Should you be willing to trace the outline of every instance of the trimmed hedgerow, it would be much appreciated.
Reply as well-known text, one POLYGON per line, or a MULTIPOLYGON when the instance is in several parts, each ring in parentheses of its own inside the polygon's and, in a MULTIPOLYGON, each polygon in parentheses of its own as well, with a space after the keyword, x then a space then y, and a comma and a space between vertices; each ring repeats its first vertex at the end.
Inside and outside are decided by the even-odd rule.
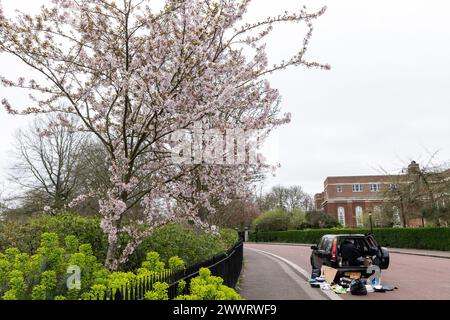
MULTIPOLYGON (((450 228, 377 228, 372 231, 380 245, 388 247, 449 251, 450 249, 450 228)), ((330 234, 365 234, 371 231, 368 229, 318 229, 314 230, 300 230, 273 232, 267 232, 253 233, 250 237, 251 241, 268 242, 297 243, 312 244, 317 243, 323 235, 330 234)))
MULTIPOLYGON (((74 236, 82 243, 89 243, 92 247, 94 256, 100 261, 105 261, 107 246, 107 239, 100 226, 100 217, 84 217, 74 213, 63 213, 56 215, 43 215, 23 221, 0 222, 0 252, 12 247, 17 248, 22 252, 31 255, 35 254, 40 244, 41 235, 45 233, 54 233, 58 235, 58 240, 62 243, 67 236, 74 236)), ((123 267, 124 271, 132 271, 138 268, 148 252, 154 251, 159 253, 162 261, 167 263, 172 256, 178 256, 190 265, 227 251, 231 247, 238 241, 238 235, 236 231, 231 229, 221 229, 219 235, 194 230, 186 226, 170 224, 156 230, 141 244, 123 267)), ((121 239, 122 243, 126 243, 126 239, 121 239)))

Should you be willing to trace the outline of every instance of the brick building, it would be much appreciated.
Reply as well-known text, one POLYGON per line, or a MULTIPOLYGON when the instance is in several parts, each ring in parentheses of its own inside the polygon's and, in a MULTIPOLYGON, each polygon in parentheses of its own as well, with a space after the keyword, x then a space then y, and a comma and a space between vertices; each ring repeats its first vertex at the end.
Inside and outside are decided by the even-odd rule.
POLYGON ((390 188, 395 180, 393 176, 379 175, 381 176, 354 176, 328 177, 324 183, 324 191, 315 195, 314 199, 316 208, 323 211, 337 219, 343 226, 350 227, 363 227, 363 214, 369 212, 376 212, 382 209, 383 201, 383 192, 390 188))
MULTIPOLYGON (((344 227, 362 227, 364 214, 381 212, 386 201, 384 194, 388 189, 393 187, 397 188, 399 183, 410 183, 409 179, 421 173, 419 165, 413 160, 401 175, 381 175, 328 177, 324 183, 324 191, 315 195, 314 200, 316 209, 322 210, 329 215, 335 217, 344 227)), ((450 181, 450 169, 436 173, 436 180, 450 181), (440 174, 441 178, 437 179, 440 174)), ((410 226, 419 226, 425 223, 425 219, 411 218, 406 223, 410 226)), ((442 199, 448 199, 448 189, 441 190, 440 196, 445 195, 442 199)), ((432 178, 427 182, 432 184, 436 181, 432 178)), ((400 211, 396 220, 400 223, 400 211)))
MULTIPOLYGON (((385 196, 387 190, 393 188, 397 189, 400 184, 411 184, 418 192, 419 199, 429 199, 429 191, 424 186, 434 186, 434 194, 432 196, 437 206, 446 207, 450 198, 450 169, 428 173, 428 176, 425 181, 423 177, 423 172, 416 162, 412 161, 399 175, 346 176, 336 177, 328 177, 324 183, 324 191, 314 196, 314 202, 316 209, 322 210, 329 215, 337 219, 342 226, 353 228, 363 226, 363 220, 364 214, 371 213, 378 214, 389 201, 385 196), (417 179, 421 179, 422 183, 417 183, 417 179)), ((426 220, 413 215, 407 218, 406 224, 409 226, 421 226, 425 224, 426 220)), ((394 223, 401 223, 400 216, 401 212, 397 207, 398 213, 394 223)), ((407 210, 411 210, 416 211, 421 209, 419 208, 409 207, 407 210)))

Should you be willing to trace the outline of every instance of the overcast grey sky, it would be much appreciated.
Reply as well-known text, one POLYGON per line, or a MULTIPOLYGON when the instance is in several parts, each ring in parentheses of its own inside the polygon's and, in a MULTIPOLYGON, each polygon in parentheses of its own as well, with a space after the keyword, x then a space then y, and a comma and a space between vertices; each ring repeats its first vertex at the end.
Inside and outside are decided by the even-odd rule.
MULTIPOLYGON (((283 111, 292 113, 292 122, 279 130, 279 152, 278 159, 282 166, 276 176, 265 181, 265 188, 278 184, 285 185, 300 185, 311 194, 321 191, 325 177, 332 175, 378 174, 380 167, 395 172, 413 158, 425 162, 428 158, 427 149, 431 152, 439 150, 437 161, 448 161, 450 157, 450 2, 443 0, 426 1, 422 0, 371 1, 353 0, 288 0, 272 1, 254 0, 248 19, 253 20, 289 10, 297 10, 303 3, 312 9, 324 5, 328 6, 327 13, 316 22, 315 31, 308 55, 309 59, 332 64, 333 69, 329 71, 307 70, 303 68, 292 68, 271 77, 272 85, 280 90, 283 100, 283 111)), ((295 52, 301 42, 303 35, 302 28, 277 28, 268 45, 271 60, 275 62, 295 52)), ((0 175, 0 185, 6 171, 14 131, 26 123, 26 119, 7 116, 2 108, 0 112, 0 175)), ((32 10, 45 1, 13 0, 0 0, 6 9, 32 10)), ((16 74, 21 68, 14 60, 0 56, 2 74, 16 74)), ((0 99, 6 95, 14 102, 27 102, 23 93, 13 92, 0 88, 0 99)))

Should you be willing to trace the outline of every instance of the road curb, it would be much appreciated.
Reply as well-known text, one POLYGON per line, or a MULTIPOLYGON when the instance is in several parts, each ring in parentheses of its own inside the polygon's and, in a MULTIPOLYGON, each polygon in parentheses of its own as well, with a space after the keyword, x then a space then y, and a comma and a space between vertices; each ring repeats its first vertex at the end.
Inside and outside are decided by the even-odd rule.
POLYGON ((388 247, 388 249, 390 253, 394 253, 408 255, 422 256, 426 257, 430 257, 446 259, 450 259, 450 256, 446 256, 433 254, 419 253, 410 252, 398 251, 394 249, 389 249, 388 247))
POLYGON ((313 245, 314 244, 308 244, 290 243, 272 242, 245 242, 245 244, 256 244, 273 245, 283 245, 298 246, 309 247, 313 245))
MULTIPOLYGON (((388 248, 388 249, 390 253, 394 253, 408 255, 422 256, 429 257, 448 259, 450 259, 450 256, 441 255, 432 253, 417 252, 410 252, 402 251, 402 249, 398 248, 388 248)), ((294 246, 309 247, 313 245, 314 244, 306 244, 290 243, 268 242, 245 242, 248 244, 254 244, 275 245, 282 245, 287 246, 285 245, 294 246)))
MULTIPOLYGON (((257 252, 268 255, 272 257, 281 261, 286 264, 297 272, 303 277, 305 281, 307 281, 309 277, 309 273, 307 271, 300 267, 296 264, 284 258, 269 252, 263 250, 251 248, 247 248, 245 249, 255 251, 257 252)), ((327 296, 330 300, 344 300, 331 290, 321 290, 321 292, 327 296)))

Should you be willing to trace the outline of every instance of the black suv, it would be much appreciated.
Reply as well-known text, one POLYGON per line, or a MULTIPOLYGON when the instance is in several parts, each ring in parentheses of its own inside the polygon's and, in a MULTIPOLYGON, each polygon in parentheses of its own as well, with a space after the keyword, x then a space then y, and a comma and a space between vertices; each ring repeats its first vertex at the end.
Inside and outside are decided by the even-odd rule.
POLYGON ((340 235, 326 235, 322 237, 318 245, 312 246, 311 263, 313 270, 320 270, 323 265, 337 269, 338 273, 336 277, 343 276, 347 273, 352 272, 356 272, 360 273, 364 276, 370 276, 367 271, 367 267, 363 267, 363 263, 356 265, 349 262, 346 258, 342 256, 340 248, 344 242, 351 242, 361 254, 362 257, 371 257, 373 265, 377 265, 382 269, 387 269, 389 266, 389 253, 387 249, 379 246, 373 235, 353 234, 342 234, 340 235))

